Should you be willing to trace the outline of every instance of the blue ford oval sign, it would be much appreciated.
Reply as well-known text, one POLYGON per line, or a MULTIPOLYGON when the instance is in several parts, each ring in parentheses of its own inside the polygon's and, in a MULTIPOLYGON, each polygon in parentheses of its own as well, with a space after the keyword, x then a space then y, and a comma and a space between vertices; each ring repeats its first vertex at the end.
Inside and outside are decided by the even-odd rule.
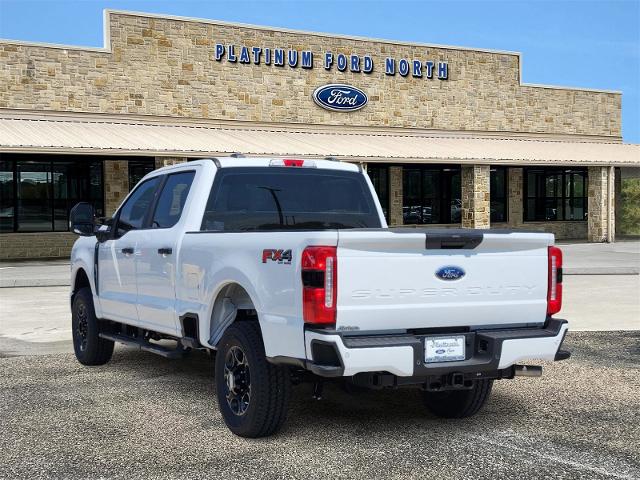
POLYGON ((465 271, 461 268, 456 266, 445 266, 438 269, 435 273, 436 277, 442 280, 449 281, 461 279, 465 275, 465 271))
POLYGON ((330 84, 319 87, 313 93, 313 100, 320 106, 328 110, 337 111, 354 111, 362 108, 368 103, 368 97, 364 92, 355 87, 343 84, 330 84))

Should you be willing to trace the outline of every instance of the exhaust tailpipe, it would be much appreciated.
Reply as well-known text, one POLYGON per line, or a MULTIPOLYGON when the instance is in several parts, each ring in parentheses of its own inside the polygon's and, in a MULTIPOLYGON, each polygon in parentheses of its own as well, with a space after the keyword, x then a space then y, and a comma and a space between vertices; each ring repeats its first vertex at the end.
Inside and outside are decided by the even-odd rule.
POLYGON ((514 376, 537 377, 542 377, 542 366, 517 365, 514 365, 514 376))

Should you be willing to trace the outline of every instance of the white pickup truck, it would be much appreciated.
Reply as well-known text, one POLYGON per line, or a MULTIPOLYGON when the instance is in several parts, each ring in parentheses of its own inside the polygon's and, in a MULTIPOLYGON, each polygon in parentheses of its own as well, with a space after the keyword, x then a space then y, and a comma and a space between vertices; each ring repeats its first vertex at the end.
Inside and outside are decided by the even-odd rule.
POLYGON ((110 361, 116 341, 172 358, 197 348, 215 353, 215 382, 220 411, 231 432, 250 438, 274 434, 284 423, 292 384, 311 380, 319 397, 322 383, 331 379, 355 388, 393 388, 412 385, 423 390, 426 407, 436 415, 452 418, 474 415, 487 400, 494 380, 541 374, 541 367, 517 365, 527 359, 563 360, 570 354, 561 348, 568 322, 551 317, 560 310, 562 293, 562 255, 551 234, 498 231, 405 228, 389 230, 370 180, 360 166, 329 160, 218 158, 162 168, 143 177, 112 218, 96 226, 90 204, 78 204, 71 213, 71 230, 81 235, 73 248, 71 262, 71 304, 74 347, 78 360, 85 365, 100 365, 110 361))

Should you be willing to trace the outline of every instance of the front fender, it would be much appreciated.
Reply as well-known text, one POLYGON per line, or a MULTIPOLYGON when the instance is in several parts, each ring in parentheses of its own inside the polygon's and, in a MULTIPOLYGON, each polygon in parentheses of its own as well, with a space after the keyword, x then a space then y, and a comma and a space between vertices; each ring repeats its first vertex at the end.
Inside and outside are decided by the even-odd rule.
POLYGON ((101 313, 95 282, 94 265, 94 261, 96 240, 95 237, 80 237, 75 243, 72 249, 70 261, 70 300, 72 303, 76 288, 75 288, 78 275, 81 270, 86 274, 93 297, 96 314, 99 318, 101 313))

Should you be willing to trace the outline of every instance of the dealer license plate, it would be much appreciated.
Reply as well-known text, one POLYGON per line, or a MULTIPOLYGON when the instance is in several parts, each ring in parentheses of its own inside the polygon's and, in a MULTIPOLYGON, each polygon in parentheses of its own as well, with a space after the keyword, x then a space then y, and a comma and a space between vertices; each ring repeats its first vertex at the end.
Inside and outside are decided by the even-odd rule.
POLYGON ((453 336, 451 337, 427 337, 425 340, 425 363, 430 363, 454 361, 460 361, 465 359, 465 336, 453 336))

